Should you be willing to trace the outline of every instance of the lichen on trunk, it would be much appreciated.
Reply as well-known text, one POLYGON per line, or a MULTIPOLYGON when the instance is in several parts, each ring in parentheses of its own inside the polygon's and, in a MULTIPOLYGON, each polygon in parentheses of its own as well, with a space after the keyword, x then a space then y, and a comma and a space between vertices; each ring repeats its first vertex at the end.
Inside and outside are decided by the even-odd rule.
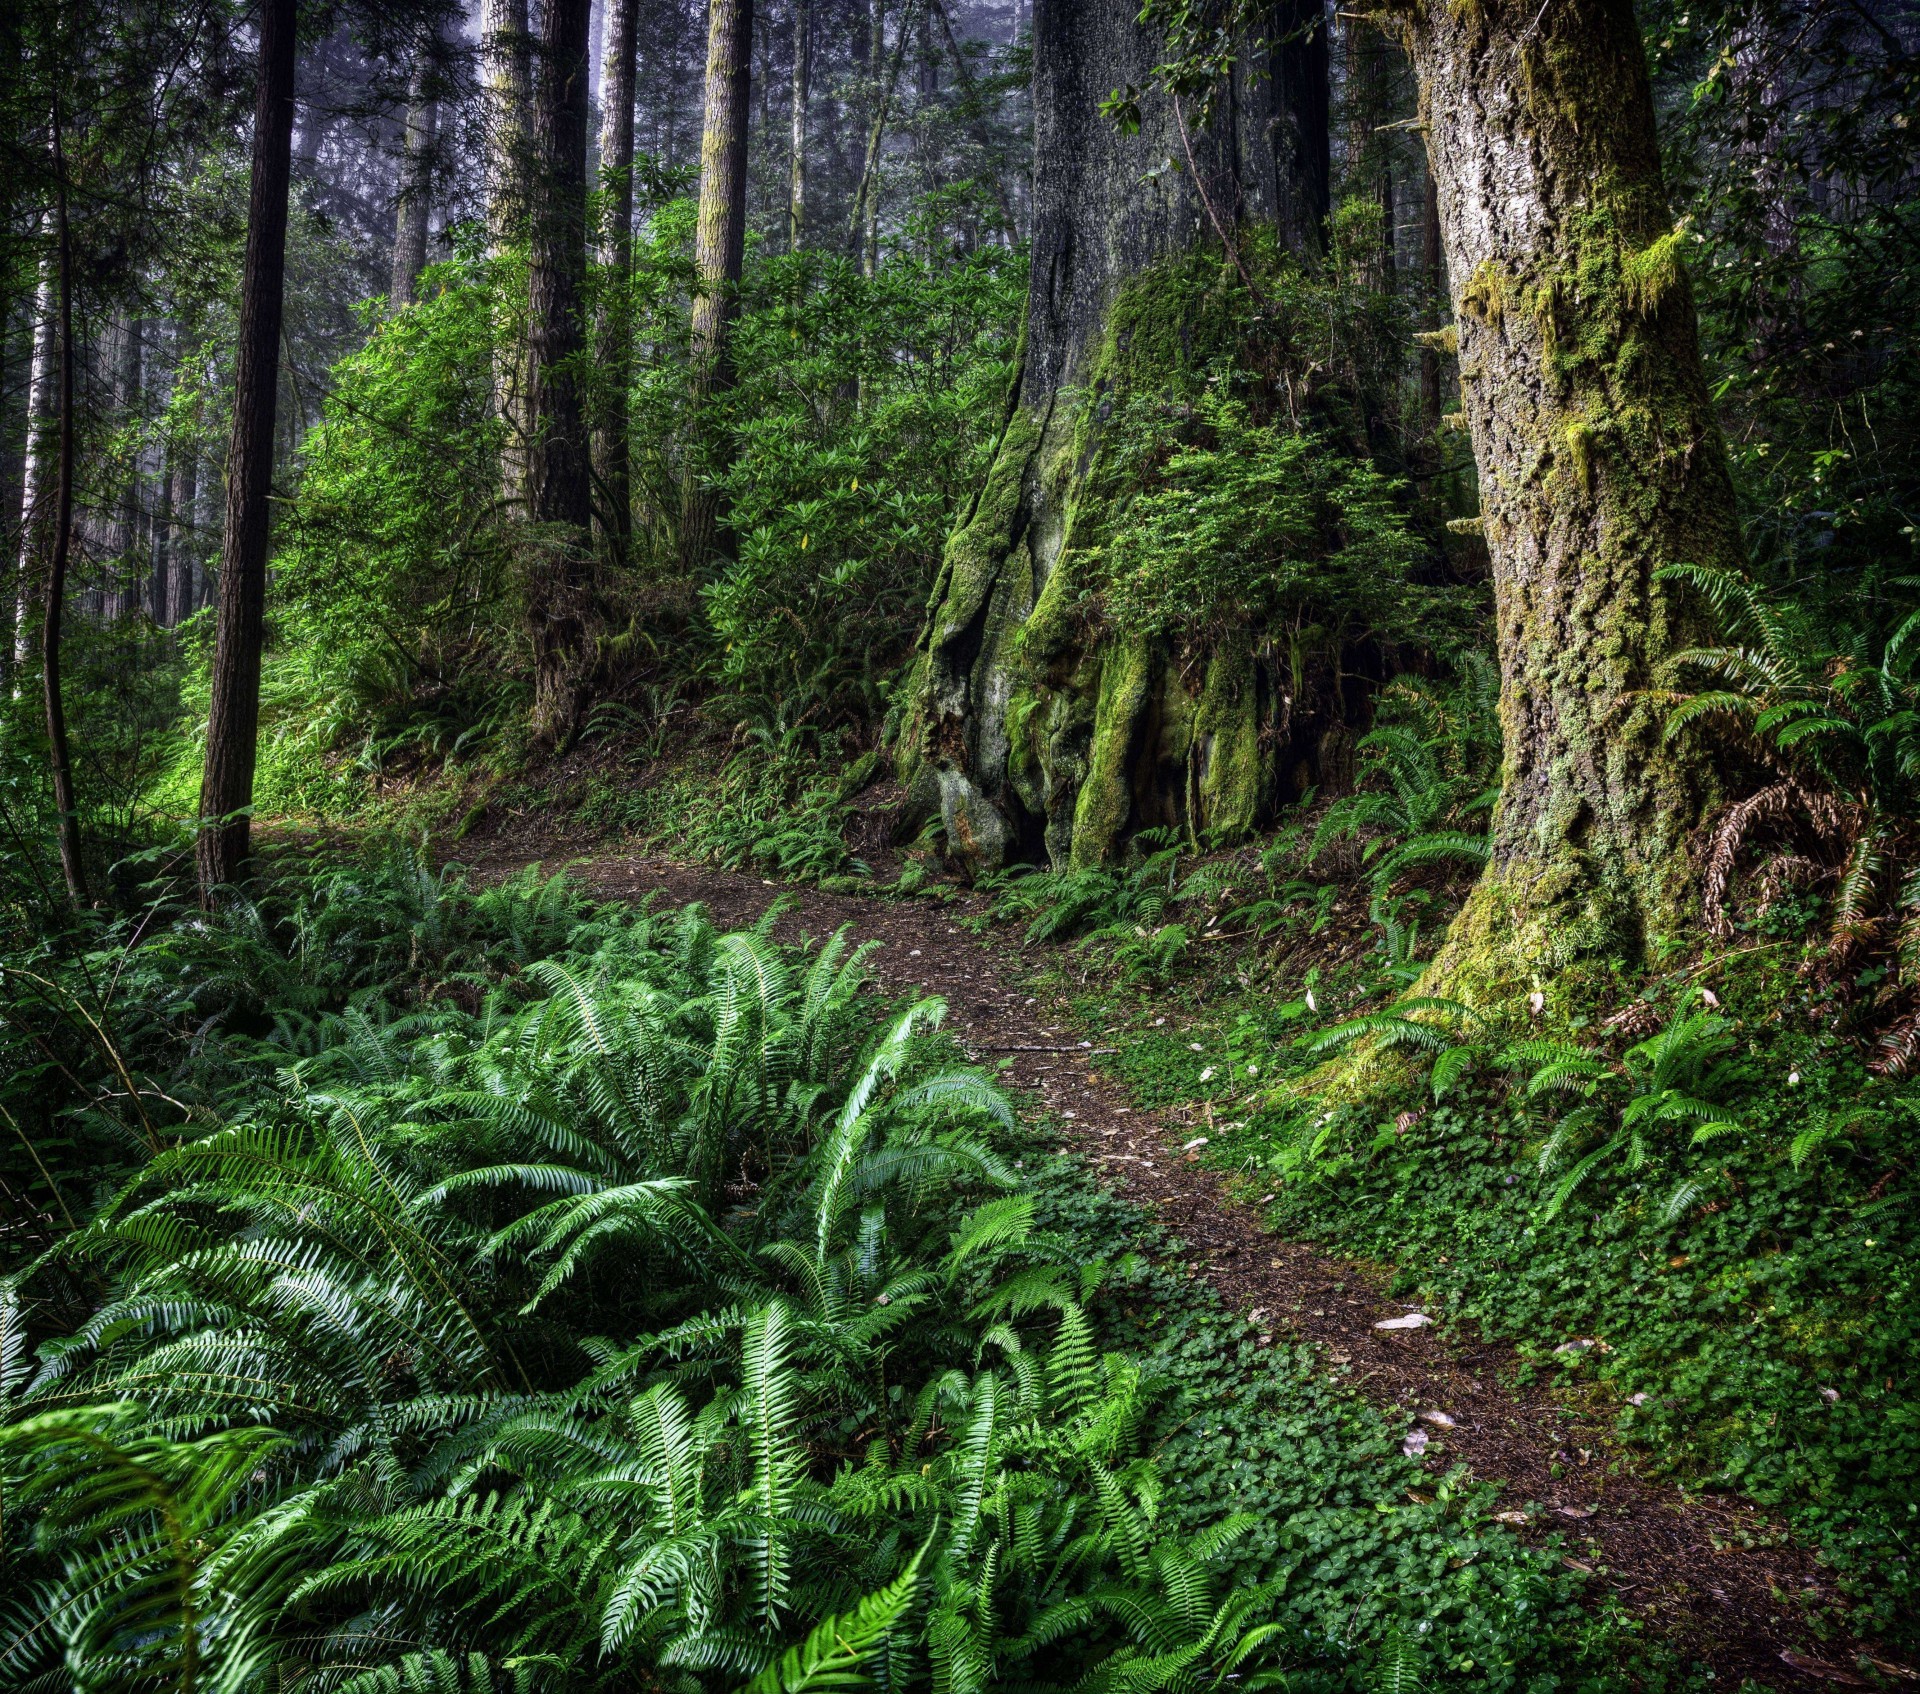
POLYGON ((1666 737, 1657 693, 1662 662, 1703 635, 1702 609, 1656 574, 1667 563, 1737 564, 1742 547, 1729 471, 1700 360, 1694 311, 1661 178, 1645 62, 1630 0, 1478 0, 1417 4, 1394 13, 1417 72, 1456 314, 1463 404, 1479 467, 1485 537, 1492 557, 1502 681, 1503 778, 1489 867, 1428 974, 1426 988, 1489 997, 1602 955, 1637 959, 1686 937, 1697 922, 1693 843, 1718 791, 1708 749, 1666 737))

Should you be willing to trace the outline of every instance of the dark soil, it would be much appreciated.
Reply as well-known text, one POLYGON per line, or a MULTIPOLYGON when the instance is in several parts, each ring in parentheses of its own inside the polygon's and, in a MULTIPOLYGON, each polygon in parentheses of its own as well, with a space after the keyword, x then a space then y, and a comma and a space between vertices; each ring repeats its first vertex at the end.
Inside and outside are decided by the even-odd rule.
POLYGON ((1199 1131, 1179 1114, 1140 1110, 1102 1073, 1063 1006, 1043 999, 1028 980, 1040 962, 1002 932, 983 942, 955 920, 984 908, 972 893, 898 901, 788 887, 749 874, 608 853, 571 861, 559 843, 493 843, 475 869, 497 875, 538 858, 553 870, 569 863, 585 885, 605 897, 703 903, 724 926, 751 923, 782 893, 794 903, 778 930, 783 939, 824 936, 843 924, 879 944, 871 963, 879 983, 892 993, 938 993, 950 1005, 949 1027, 977 1061, 1036 1098, 1101 1181, 1156 1214, 1185 1245, 1188 1273, 1203 1276, 1263 1337, 1315 1343, 1330 1372, 1429 1437, 1422 1461, 1439 1476, 1458 1464, 1499 1488, 1499 1507, 1530 1542, 1562 1535, 1565 1561, 1615 1590, 1624 1606, 1713 1670, 1720 1687, 1805 1688, 1811 1680, 1861 1686, 1920 1677, 1847 1633, 1844 1601, 1829 1571, 1764 1510, 1733 1494, 1685 1489, 1654 1476, 1614 1438, 1612 1404, 1597 1389, 1585 1400, 1518 1381, 1515 1352, 1449 1325, 1390 1331, 1375 1326, 1411 1309, 1381 1297, 1378 1272, 1268 1233, 1258 1213, 1181 1146, 1199 1131))

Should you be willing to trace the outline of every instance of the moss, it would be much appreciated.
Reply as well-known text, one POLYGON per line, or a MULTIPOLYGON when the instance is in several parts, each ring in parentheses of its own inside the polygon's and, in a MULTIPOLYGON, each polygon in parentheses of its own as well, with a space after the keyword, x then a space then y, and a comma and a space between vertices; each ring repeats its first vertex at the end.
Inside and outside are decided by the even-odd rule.
POLYGON ((1087 769, 1074 805, 1070 862, 1077 868, 1099 863, 1108 857, 1127 829, 1133 810, 1132 783, 1137 724, 1152 694, 1154 671, 1152 644, 1139 639, 1106 651, 1102 664, 1087 769))
POLYGON ((1510 289, 1510 281, 1501 267, 1487 259, 1476 267, 1462 292, 1461 301, 1462 309, 1481 323, 1491 326, 1498 326, 1505 317, 1510 289))
POLYGON ((1624 255, 1621 264, 1622 298, 1628 309, 1643 316, 1652 316, 1682 286, 1684 271, 1680 258, 1685 236, 1684 228, 1677 227, 1644 248, 1624 255))
POLYGON ((1590 495, 1593 491, 1593 460, 1595 448, 1595 434, 1585 421, 1576 419, 1567 424, 1564 432, 1568 450, 1581 492, 1590 495))
POLYGON ((1046 412, 1018 406, 1011 417, 970 518, 949 539, 929 606, 936 608, 929 639, 936 646, 955 639, 977 618, 992 592, 1001 563, 1011 549, 1021 513, 1027 468, 1044 432, 1046 412))
POLYGON ((1201 697, 1194 715, 1189 761, 1193 777, 1191 789, 1198 803, 1189 806, 1190 829, 1236 834, 1251 831, 1259 822, 1267 795, 1267 761, 1262 757, 1255 668, 1250 644, 1235 641, 1215 653, 1209 662, 1201 697))

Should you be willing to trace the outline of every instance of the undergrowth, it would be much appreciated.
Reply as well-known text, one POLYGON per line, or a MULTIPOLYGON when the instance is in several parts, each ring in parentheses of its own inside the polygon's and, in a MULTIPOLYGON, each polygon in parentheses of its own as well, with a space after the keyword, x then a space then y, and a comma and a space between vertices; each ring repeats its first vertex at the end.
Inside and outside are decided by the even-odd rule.
POLYGON ((1422 1685, 1531 1690, 1617 1687, 1624 1624, 1575 1604, 1575 1577, 1488 1520, 1484 1493, 1400 1455, 1398 1428, 1253 1335, 1162 1261, 1176 1249, 1018 1125, 1006 1100, 939 1035, 937 1001, 880 1007, 846 936, 799 952, 680 913, 592 907, 556 879, 479 890, 407 847, 273 883, 209 919, 156 902, 139 926, 63 935, 9 959, 8 1271, 0 1316, 8 1598, 0 1661, 17 1684, 59 1667, 83 1684, 415 1688, 919 1686, 1150 1689, 1422 1685))

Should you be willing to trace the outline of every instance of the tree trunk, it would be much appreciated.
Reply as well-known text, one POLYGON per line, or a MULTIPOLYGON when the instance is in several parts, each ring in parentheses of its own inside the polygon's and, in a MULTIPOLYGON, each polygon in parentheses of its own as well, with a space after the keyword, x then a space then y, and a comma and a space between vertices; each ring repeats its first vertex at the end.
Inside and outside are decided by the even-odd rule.
POLYGON ((582 318, 586 277, 589 0, 542 0, 534 115, 535 190, 529 210, 529 391, 532 402, 528 493, 530 514, 539 527, 529 590, 529 613, 536 663, 534 729, 539 740, 557 749, 568 745, 578 729, 586 695, 589 634, 590 529, 592 520, 590 444, 578 368, 585 342, 582 318))
POLYGON ((197 428, 202 400, 197 387, 193 403, 194 435, 187 440, 175 443, 171 484, 168 499, 168 527, 167 550, 168 583, 166 596, 168 628, 176 627, 196 611, 196 553, 199 545, 196 521, 198 454, 197 428))
POLYGON ((879 263, 879 195, 877 175, 892 99, 906 45, 906 21, 903 14, 896 51, 889 60, 885 47, 886 0, 869 0, 869 58, 872 74, 879 79, 883 60, 887 64, 883 87, 876 82, 872 102, 872 114, 862 179, 856 195, 856 211, 861 213, 859 250, 863 275, 870 278, 876 275, 879 263))
POLYGON ((432 27, 422 25, 409 82, 392 259, 389 306, 395 312, 415 302, 418 279, 427 262, 432 194, 432 178, 438 123, 436 40, 432 27))
MULTIPOLYGON (((139 474, 136 460, 115 492, 101 560, 101 614, 111 624, 125 617, 139 605, 139 474)), ((138 318, 118 317, 108 338, 112 354, 112 404, 122 425, 136 424, 141 406, 143 322, 138 318)))
POLYGON ((1659 939, 1683 938, 1697 923, 1692 845, 1717 796, 1709 755, 1693 740, 1667 741, 1655 690, 1663 661, 1708 633, 1694 598, 1654 575, 1666 563, 1737 566, 1743 553, 1729 469, 1700 360, 1694 307, 1662 183, 1646 66, 1630 0, 1478 0, 1471 7, 1426 6, 1402 16, 1421 91, 1457 329, 1463 403, 1479 465, 1484 532, 1492 558, 1502 684, 1503 780, 1488 868, 1427 978, 1456 994, 1508 991, 1588 955, 1638 956, 1659 939))
MULTIPOLYGON (((497 259, 511 251, 524 235, 531 168, 529 120, 532 99, 527 0, 483 0, 481 34, 487 143, 487 218, 490 253, 497 259)), ((515 313, 498 325, 494 376, 495 398, 505 430, 501 467, 503 499, 511 506, 525 509, 531 430, 526 328, 515 313)))
POLYGON ((731 327, 737 314, 744 246, 753 0, 711 0, 698 216, 694 255, 696 279, 691 328, 691 394, 694 418, 682 512, 681 551, 684 568, 697 579, 732 548, 723 498, 713 479, 725 471, 724 433, 713 415, 717 402, 733 385, 731 327))
POLYGON ((1433 318, 1433 326, 1423 344, 1420 360, 1422 419, 1430 455, 1436 463, 1444 402, 1440 347, 1434 343, 1443 337, 1446 303, 1443 243, 1436 181, 1430 169, 1425 174, 1422 226, 1422 279, 1425 295, 1422 314, 1433 318))
POLYGON ((808 124, 813 52, 813 0, 793 0, 793 65, 791 89, 788 212, 788 250, 798 252, 804 243, 807 203, 808 124))
POLYGON ((72 268, 65 160, 57 108, 52 123, 53 153, 56 181, 56 238, 59 331, 58 367, 59 407, 58 464, 52 544, 42 612, 41 635, 43 698, 56 817, 58 850, 67 896, 76 908, 87 903, 78 809, 65 716, 61 674, 61 640, 72 529, 75 448, 72 268))
POLYGON ((605 205, 599 255, 607 270, 596 325, 596 385, 600 396, 594 442, 594 463, 597 486, 596 517, 612 563, 625 564, 631 541, 629 398, 632 329, 630 293, 633 232, 634 89, 636 66, 637 0, 607 0, 602 67, 602 121, 600 159, 605 205))
POLYGON ((1147 826, 1247 829, 1268 813, 1326 726, 1292 703, 1252 630, 1228 636, 1206 654, 1175 654, 1166 640, 1111 635, 1081 620, 1078 578, 1109 540, 1103 427, 1128 398, 1195 382, 1211 360, 1244 352, 1207 326, 1232 313, 1212 310, 1227 296, 1250 305, 1236 270, 1209 240, 1216 227, 1262 222, 1302 258, 1318 252, 1327 192, 1325 41, 1321 33, 1270 26, 1271 66, 1250 54, 1208 128, 1162 97, 1142 97, 1138 132, 1130 135, 1099 109, 1112 89, 1147 85, 1165 46, 1130 0, 1040 0, 1033 13, 1035 136, 1030 280, 1022 370, 1005 432, 976 503, 948 543, 910 689, 911 711, 896 753, 906 791, 905 833, 938 816, 951 850, 977 870, 1044 854, 1057 865, 1099 862, 1147 826))
POLYGON ((49 471, 57 453, 51 432, 55 427, 58 386, 59 339, 57 261, 51 246, 42 260, 34 310, 33 345, 29 377, 25 454, 23 463, 20 539, 12 604, 13 638, 10 647, 12 688, 18 699, 33 643, 33 608, 37 602, 37 563, 45 554, 44 544, 51 513, 49 471))
POLYGON ((236 347, 234 412, 226 466, 227 500, 219 579, 219 602, 196 859, 202 899, 240 879, 250 855, 250 818, 256 761, 280 336, 282 322, 297 19, 295 0, 262 0, 248 219, 236 347))

